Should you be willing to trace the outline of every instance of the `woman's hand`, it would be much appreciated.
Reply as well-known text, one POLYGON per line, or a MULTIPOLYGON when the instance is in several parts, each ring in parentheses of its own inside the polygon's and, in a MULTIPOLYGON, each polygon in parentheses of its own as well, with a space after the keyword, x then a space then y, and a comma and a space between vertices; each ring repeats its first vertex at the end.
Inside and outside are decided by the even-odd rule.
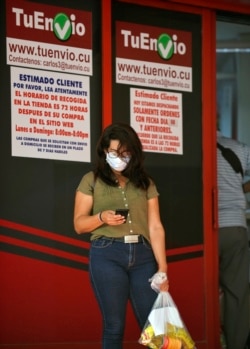
POLYGON ((159 287, 160 291, 163 292, 168 292, 169 288, 169 280, 168 279, 164 281, 159 287))
POLYGON ((167 275, 167 273, 159 271, 153 275, 149 280, 151 283, 151 288, 157 292, 167 292, 169 288, 169 283, 167 275))
POLYGON ((102 222, 108 225, 113 225, 111 226, 120 225, 124 223, 125 223, 126 219, 121 215, 117 215, 116 216, 115 211, 109 210, 102 211, 101 218, 102 222))

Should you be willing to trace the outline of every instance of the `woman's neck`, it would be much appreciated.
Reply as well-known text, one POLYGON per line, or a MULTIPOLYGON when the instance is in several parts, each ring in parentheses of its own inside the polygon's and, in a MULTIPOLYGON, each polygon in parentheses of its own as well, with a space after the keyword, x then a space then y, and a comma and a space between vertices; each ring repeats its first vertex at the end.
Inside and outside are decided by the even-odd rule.
POLYGON ((125 186, 127 181, 127 177, 123 176, 122 173, 119 172, 115 172, 114 174, 117 182, 117 184, 118 182, 120 187, 124 187, 125 186))

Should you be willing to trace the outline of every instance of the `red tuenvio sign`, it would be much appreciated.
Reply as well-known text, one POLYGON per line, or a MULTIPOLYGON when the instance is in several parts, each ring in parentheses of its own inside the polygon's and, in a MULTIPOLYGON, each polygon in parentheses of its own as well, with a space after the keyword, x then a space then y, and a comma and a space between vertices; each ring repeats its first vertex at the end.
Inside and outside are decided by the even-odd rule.
POLYGON ((180 66, 191 67, 192 63, 192 37, 190 32, 173 29, 158 27, 137 24, 133 23, 117 21, 116 24, 116 56, 128 59, 152 62, 164 64, 163 63, 180 66))
POLYGON ((6 1, 6 18, 8 18, 7 27, 7 37, 12 38, 26 40, 43 42, 51 44, 83 48, 88 49, 92 49, 92 13, 90 12, 73 9, 59 7, 17 0, 6 1))

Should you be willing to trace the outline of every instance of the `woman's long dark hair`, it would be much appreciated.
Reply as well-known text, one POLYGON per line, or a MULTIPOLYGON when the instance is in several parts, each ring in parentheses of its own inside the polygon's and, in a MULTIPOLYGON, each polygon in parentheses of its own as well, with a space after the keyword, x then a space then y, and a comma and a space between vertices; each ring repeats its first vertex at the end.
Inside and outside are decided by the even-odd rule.
POLYGON ((130 125, 120 122, 109 125, 109 126, 105 128, 97 144, 97 157, 96 166, 94 171, 95 175, 95 178, 99 177, 106 183, 112 186, 116 186, 118 185, 113 173, 110 167, 106 161, 106 155, 105 151, 109 148, 111 140, 118 140, 119 144, 118 153, 120 149, 124 149, 131 154, 131 158, 127 166, 123 172, 122 170, 122 174, 130 180, 136 187, 144 189, 148 189, 150 182, 149 177, 146 173, 144 167, 144 155, 141 142, 137 134, 133 128, 130 125))

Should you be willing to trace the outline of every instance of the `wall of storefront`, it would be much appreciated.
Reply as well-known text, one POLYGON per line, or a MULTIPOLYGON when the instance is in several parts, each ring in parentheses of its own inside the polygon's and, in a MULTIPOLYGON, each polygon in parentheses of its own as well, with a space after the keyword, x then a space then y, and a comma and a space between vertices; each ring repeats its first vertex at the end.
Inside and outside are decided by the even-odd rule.
MULTIPOLYGON (((153 125, 141 117, 139 122, 133 107, 145 100, 138 93, 150 92, 158 98, 169 96, 177 101, 175 106, 180 114, 179 124, 175 122, 167 129, 178 139, 178 145, 164 148, 159 144, 145 150, 147 169, 155 179, 160 193, 161 215, 166 231, 167 242, 166 251, 169 267, 170 290, 185 323, 198 349, 219 348, 219 304, 217 274, 217 206, 215 149, 216 127, 216 104, 215 39, 216 9, 250 14, 250 5, 222 1, 168 1, 136 0, 132 1, 88 0, 80 2, 76 0, 51 1, 1 0, 1 45, 0 62, 2 77, 0 84, 1 105, 0 132, 0 156, 1 160, 0 183, 0 345, 24 345, 56 343, 90 343, 99 347, 101 339, 101 316, 89 282, 88 269, 89 233, 79 237, 74 231, 72 222, 75 190, 83 174, 93 168, 95 145, 103 127, 114 121, 122 120, 129 123, 139 132, 141 127, 150 138, 154 132, 153 125), (184 85, 171 79, 160 86, 156 78, 142 83, 136 75, 129 79, 125 75, 119 80, 117 64, 145 62, 150 63, 150 69, 160 66, 161 60, 150 53, 124 48, 118 31, 122 28, 138 33, 147 31, 154 36, 165 30, 172 35, 176 34, 189 53, 187 57, 173 58, 168 75, 177 65, 193 76, 184 85), (48 32, 46 19, 65 12, 69 17, 72 13, 73 34, 67 38, 67 31, 48 32)), ((125 341, 127 348, 137 348, 140 332, 129 305, 125 341)), ((160 142, 165 133, 159 129, 156 133, 160 142)))

